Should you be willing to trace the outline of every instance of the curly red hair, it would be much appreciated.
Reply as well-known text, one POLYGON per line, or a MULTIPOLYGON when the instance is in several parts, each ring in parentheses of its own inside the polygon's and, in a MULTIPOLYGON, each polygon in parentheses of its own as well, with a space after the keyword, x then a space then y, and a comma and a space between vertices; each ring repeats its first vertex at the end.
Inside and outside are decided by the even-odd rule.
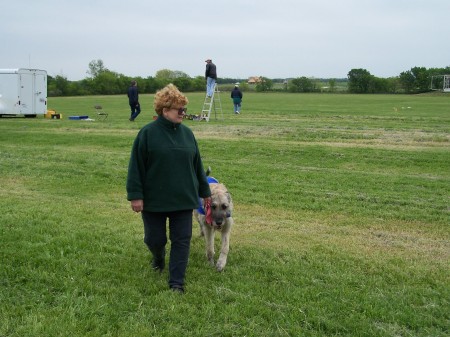
POLYGON ((157 114, 160 115, 162 114, 164 108, 171 108, 174 106, 183 106, 187 105, 189 101, 185 95, 179 91, 177 87, 171 83, 156 93, 154 99, 154 107, 157 114))

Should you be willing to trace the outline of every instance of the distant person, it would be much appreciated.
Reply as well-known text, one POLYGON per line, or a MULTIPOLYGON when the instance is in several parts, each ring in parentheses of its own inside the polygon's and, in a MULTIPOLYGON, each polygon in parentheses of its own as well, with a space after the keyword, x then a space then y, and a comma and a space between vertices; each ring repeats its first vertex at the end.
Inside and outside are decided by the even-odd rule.
POLYGON ((154 105, 158 117, 140 130, 133 144, 129 163, 126 187, 127 191, 127 197, 134 212, 141 212, 144 226, 144 241, 153 256, 150 268, 160 272, 165 268, 165 261, 167 237, 166 230, 166 219, 168 219, 170 246, 169 269, 169 288, 174 291, 184 293, 185 274, 188 262, 192 232, 193 210, 199 207, 199 197, 203 198, 205 203, 211 203, 211 193, 204 170, 198 145, 193 133, 188 127, 182 124, 186 111, 187 98, 171 83, 155 94, 154 105))
POLYGON ((234 106, 234 110, 235 114, 240 114, 241 106, 242 99, 243 95, 239 88, 239 83, 236 83, 234 88, 231 93, 231 97, 233 101, 234 106))
POLYGON ((206 88, 208 98, 213 96, 215 84, 217 79, 217 75, 216 66, 212 61, 211 59, 208 59, 204 62, 206 62, 205 78, 207 82, 207 86, 206 88))
POLYGON ((129 103, 131 110, 130 118, 129 119, 130 121, 134 121, 136 117, 140 114, 141 110, 139 102, 139 96, 138 92, 137 83, 134 79, 131 83, 130 87, 128 88, 128 92, 127 94, 129 99, 129 103))

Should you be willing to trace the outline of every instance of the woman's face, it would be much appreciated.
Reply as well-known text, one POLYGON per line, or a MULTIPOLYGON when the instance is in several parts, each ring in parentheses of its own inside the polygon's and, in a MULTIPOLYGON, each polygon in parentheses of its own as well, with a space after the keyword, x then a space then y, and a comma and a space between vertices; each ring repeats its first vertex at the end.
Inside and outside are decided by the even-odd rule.
POLYGON ((183 119, 186 114, 187 110, 188 109, 183 106, 173 106, 175 107, 168 108, 164 108, 163 111, 163 116, 168 120, 174 123, 182 123, 183 119))

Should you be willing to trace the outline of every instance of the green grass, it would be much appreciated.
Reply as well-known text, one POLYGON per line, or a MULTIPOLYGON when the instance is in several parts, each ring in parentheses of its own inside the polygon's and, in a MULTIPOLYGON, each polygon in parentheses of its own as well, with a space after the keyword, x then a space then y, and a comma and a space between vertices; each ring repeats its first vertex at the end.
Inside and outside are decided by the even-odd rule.
MULTIPOLYGON (((11 118, 0 118, 0 336, 449 336, 450 316, 450 232, 449 228, 450 154, 450 97, 443 95, 422 96, 273 94, 244 93, 242 115, 234 116, 228 92, 222 94, 223 119, 206 122, 184 121, 196 134, 205 164, 213 167, 213 175, 228 186, 234 198, 235 208, 229 263, 222 274, 209 267, 204 256, 204 244, 195 227, 187 275, 186 294, 180 297, 167 290, 167 271, 159 275, 148 270, 149 255, 143 242, 143 227, 140 217, 132 212, 126 199, 125 182, 131 145, 138 130, 152 119, 152 95, 141 95, 143 112, 134 123, 130 123, 126 96, 49 98, 49 108, 63 114, 63 120, 11 118), (71 121, 69 115, 88 115, 95 119, 95 104, 101 104, 110 115, 105 122, 71 121)), ((200 111, 204 95, 189 94, 189 114, 200 111)))

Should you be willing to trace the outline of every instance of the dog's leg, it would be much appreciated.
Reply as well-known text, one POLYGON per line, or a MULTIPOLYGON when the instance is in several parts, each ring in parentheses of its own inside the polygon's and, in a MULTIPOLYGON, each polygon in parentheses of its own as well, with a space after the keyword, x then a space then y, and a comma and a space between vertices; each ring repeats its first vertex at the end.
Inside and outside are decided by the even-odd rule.
POLYGON ((200 214, 197 210, 193 210, 195 211, 193 212, 195 217, 196 218, 199 225, 199 237, 204 236, 204 229, 205 215, 200 214))
POLYGON ((211 266, 214 266, 214 257, 215 253, 214 248, 214 229, 213 229, 208 225, 203 225, 204 235, 205 233, 206 252, 206 256, 211 266))
POLYGON ((221 249, 219 258, 216 265, 216 269, 220 272, 224 269, 227 262, 227 258, 229 250, 229 245, 230 233, 231 229, 232 217, 227 220, 229 222, 227 226, 222 230, 221 243, 221 249))
POLYGON ((199 236, 202 237, 200 236, 205 236, 205 231, 204 226, 200 221, 199 224, 200 232, 199 236))

